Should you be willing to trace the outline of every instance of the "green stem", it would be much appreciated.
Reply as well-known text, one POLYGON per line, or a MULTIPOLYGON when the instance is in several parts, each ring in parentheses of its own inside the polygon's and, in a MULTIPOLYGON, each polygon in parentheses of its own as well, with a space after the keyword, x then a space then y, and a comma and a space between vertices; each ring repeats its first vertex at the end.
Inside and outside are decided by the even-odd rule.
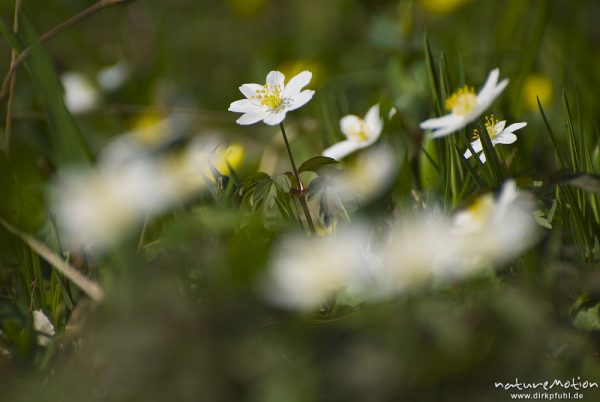
POLYGON ((294 176, 296 180, 297 184, 296 191, 306 219, 307 223, 312 234, 316 234, 316 230, 310 213, 304 193, 304 188, 299 176, 299 174, 293 157, 287 136, 285 130, 283 123, 280 123, 280 127, 286 147, 291 164, 294 176))

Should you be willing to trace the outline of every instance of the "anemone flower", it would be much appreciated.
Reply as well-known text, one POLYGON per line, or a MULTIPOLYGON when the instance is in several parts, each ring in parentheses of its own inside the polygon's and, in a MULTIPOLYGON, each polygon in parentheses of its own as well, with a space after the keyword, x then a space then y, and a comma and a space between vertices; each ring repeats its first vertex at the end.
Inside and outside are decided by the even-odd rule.
POLYGON ((365 148, 373 144, 379 137, 382 131, 383 126, 383 122, 380 116, 379 104, 371 106, 364 119, 354 115, 347 115, 340 120, 340 127, 342 132, 347 139, 334 145, 323 152, 323 156, 329 157, 338 160, 342 159, 346 156, 360 149, 365 148))
POLYGON ((499 73, 499 69, 494 69, 489 75, 485 84, 477 95, 472 87, 466 86, 459 89, 451 96, 446 101, 445 106, 451 113, 441 117, 427 120, 421 123, 420 128, 433 130, 432 137, 435 138, 446 136, 465 127, 470 123, 476 120, 495 100, 504 90, 508 84, 508 79, 505 79, 498 83, 499 73))
POLYGON ((239 88, 242 93, 247 99, 238 100, 232 103, 228 110, 234 112, 243 114, 236 122, 241 125, 250 125, 262 121, 268 125, 274 126, 282 123, 286 116, 287 112, 295 110, 301 107, 311 100, 314 94, 314 90, 302 90, 310 81, 312 77, 312 73, 308 71, 304 71, 293 77, 285 85, 285 78, 284 74, 278 71, 272 71, 266 76, 266 85, 252 84, 244 84, 239 88))
MULTIPOLYGON (((494 119, 493 115, 486 118, 485 127, 493 146, 500 144, 512 144, 518 139, 514 132, 528 125, 525 122, 512 124, 506 127, 506 120, 502 121, 498 121, 494 119)), ((475 153, 480 153, 479 157, 482 163, 486 163, 486 157, 482 150, 482 145, 478 130, 476 128, 473 133, 474 141, 471 143, 471 147, 475 153)), ((464 158, 469 158, 473 155, 469 149, 464 154, 464 158)))

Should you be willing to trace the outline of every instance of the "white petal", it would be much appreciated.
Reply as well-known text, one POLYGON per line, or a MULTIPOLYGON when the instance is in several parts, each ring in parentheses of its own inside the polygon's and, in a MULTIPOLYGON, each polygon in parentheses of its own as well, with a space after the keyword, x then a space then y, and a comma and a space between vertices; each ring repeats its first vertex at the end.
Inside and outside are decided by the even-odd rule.
POLYGON ((361 143, 354 141, 349 140, 345 140, 334 145, 324 151, 322 155, 328 157, 338 160, 340 160, 351 153, 359 149, 364 148, 367 144, 361 143))
POLYGON ((284 84, 285 78, 284 74, 278 71, 271 71, 267 76, 266 80, 266 84, 268 85, 277 86, 281 87, 283 89, 284 88, 284 84))
POLYGON ((257 113, 246 113, 241 116, 236 122, 241 125, 249 125, 254 124, 264 119, 268 116, 268 112, 261 112, 257 113))
POLYGON ((440 128, 457 123, 458 121, 462 119, 461 117, 453 114, 449 114, 438 118, 433 118, 425 121, 420 124, 421 129, 435 129, 440 128))
POLYGON ((506 124, 506 120, 505 120, 497 123, 495 127, 495 132, 497 133, 501 133, 504 129, 506 124))
POLYGON ((467 119, 469 123, 477 119, 483 112, 489 108, 496 99, 504 90, 508 84, 508 79, 505 79, 497 86, 491 90, 484 94, 482 93, 478 94, 477 104, 473 111, 468 115, 467 119))
POLYGON ((480 91, 478 95, 478 97, 487 98, 493 91, 497 84, 499 76, 499 69, 497 68, 493 70, 489 73, 489 74, 484 85, 480 91))
POLYGON ((491 97, 495 100, 505 89, 509 83, 509 79, 504 79, 495 87, 493 93, 493 97, 491 97))
POLYGON ((482 152, 479 157, 479 158, 482 163, 486 163, 486 157, 484 152, 482 152))
POLYGON ((283 112, 271 113, 265 118, 264 119, 264 123, 268 125, 274 126, 279 124, 284 120, 286 116, 286 111, 281 111, 283 112))
POLYGON ((312 90, 304 90, 294 99, 293 99, 291 104, 285 110, 290 111, 295 110, 303 106, 311 100, 315 92, 312 90))
POLYGON ((294 98, 298 96, 303 88, 311 81, 312 77, 312 73, 309 71, 304 71, 291 78, 287 84, 284 91, 284 96, 294 98))
POLYGON ((496 136, 491 141, 495 144, 511 144, 515 142, 517 140, 517 136, 514 134, 505 132, 501 134, 496 136))
POLYGON ((247 99, 242 99, 244 100, 239 100, 231 103, 228 110, 232 112, 243 113, 256 113, 264 111, 264 107, 257 105, 253 103, 247 99))
POLYGON ((340 118, 340 127, 342 134, 348 138, 351 138, 355 133, 360 132, 362 119, 355 115, 348 115, 340 118))
MULTIPOLYGON (((480 140, 476 140, 472 142, 471 143, 471 147, 475 153, 478 153, 482 151, 482 144, 480 140)), ((464 157, 467 158, 471 157, 472 155, 469 149, 468 148, 464 154, 464 157)))
POLYGON ((465 127, 469 122, 464 118, 459 119, 461 120, 451 125, 446 126, 432 132, 431 134, 431 138, 438 138, 446 136, 465 127))
POLYGON ((256 98, 257 94, 257 91, 262 90, 263 88, 264 87, 258 84, 243 84, 243 85, 239 87, 240 92, 249 99, 251 99, 256 98))
POLYGON ((527 126, 527 123, 525 122, 521 123, 515 123, 510 125, 503 130, 503 133, 513 133, 513 132, 521 129, 527 126))
POLYGON ((365 121, 369 132, 368 134, 369 136, 368 140, 372 143, 378 139, 382 131, 383 126, 383 122, 380 116, 380 112, 379 103, 370 108, 365 117, 365 121))

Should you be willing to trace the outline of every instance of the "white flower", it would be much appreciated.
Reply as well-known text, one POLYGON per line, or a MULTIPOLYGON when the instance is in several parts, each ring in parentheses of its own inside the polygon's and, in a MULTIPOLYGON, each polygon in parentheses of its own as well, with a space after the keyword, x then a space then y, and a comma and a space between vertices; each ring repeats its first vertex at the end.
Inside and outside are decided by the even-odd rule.
POLYGON ((445 216, 430 212, 422 215, 401 218, 396 224, 391 233, 388 241, 382 249, 382 253, 384 262, 382 276, 385 287, 378 291, 379 297, 383 296, 409 292, 440 283, 459 280, 473 273, 477 267, 471 265, 460 237, 452 234, 450 221, 445 216))
POLYGON ((367 113, 364 119, 354 115, 347 115, 340 120, 341 132, 345 135, 347 139, 334 145, 323 152, 323 156, 329 157, 338 160, 342 159, 349 154, 373 144, 379 137, 382 131, 383 125, 383 121, 380 117, 379 105, 378 104, 371 107, 367 113))
POLYGON ((499 69, 494 69, 489 75, 485 84, 477 95, 472 87, 465 86, 456 91, 451 97, 446 100, 446 107, 451 113, 442 117, 430 119, 421 123, 420 127, 423 129, 430 129, 435 130, 431 133, 433 138, 443 137, 463 128, 478 118, 494 101, 503 91, 509 83, 507 78, 498 83, 499 73, 499 69))
POLYGON ((50 342, 50 338, 55 335, 55 330, 52 324, 46 316, 41 310, 34 310, 32 314, 33 316, 33 325, 34 329, 38 334, 37 341, 40 346, 46 346, 50 342))
POLYGON ((288 237, 278 244, 272 259, 268 276, 261 285, 260 290, 266 299, 284 308, 304 310, 314 308, 339 292, 346 290, 352 296, 360 296, 366 292, 366 286, 376 275, 377 257, 368 250, 368 234, 360 225, 349 228, 345 228, 328 237, 312 237, 298 236, 288 237))
POLYGON ((61 78, 62 84, 64 88, 64 101, 67 108, 72 114, 84 113, 94 108, 99 103, 99 94, 92 81, 81 74, 76 72, 69 72, 62 75, 61 78))
POLYGON ((111 66, 104 68, 97 73, 96 79, 99 85, 103 90, 108 91, 113 91, 121 87, 127 80, 131 74, 131 70, 128 64, 124 61, 120 61, 115 64, 111 66))
POLYGON ((499 264, 509 261, 520 254, 536 241, 539 233, 534 216, 534 204, 529 194, 518 191, 515 181, 511 179, 504 184, 499 195, 495 198, 492 194, 486 194, 478 198, 470 207, 455 214, 453 221, 453 233, 461 237, 475 263, 483 261, 499 264))
POLYGON ((129 153, 118 148, 122 145, 129 147, 127 143, 120 141, 112 148, 110 157, 98 158, 98 166, 94 169, 84 169, 70 168, 59 172, 50 191, 50 201, 65 243, 69 247, 83 248, 92 252, 102 252, 117 244, 125 235, 135 232, 144 220, 163 213, 174 206, 187 202, 197 196, 215 181, 214 177, 217 173, 214 169, 228 163, 235 165, 242 159, 238 149, 237 155, 220 151, 217 139, 194 138, 183 148, 155 155, 147 153, 129 153))
MULTIPOLYGON (((506 120, 497 122, 492 115, 491 117, 486 117, 485 127, 493 146, 500 144, 511 144, 515 142, 517 138, 514 132, 527 126, 526 122, 512 124, 506 127, 506 120)), ((479 133, 476 128, 473 134, 476 139, 470 144, 476 154, 477 153, 481 152, 479 157, 482 163, 486 163, 486 157, 482 150, 483 150, 481 140, 479 137, 479 133)), ((473 155, 468 148, 464 155, 465 158, 469 158, 473 155)))
POLYGON ((96 249, 104 249, 117 243, 122 235, 134 229, 147 215, 158 212, 169 199, 168 186, 156 163, 149 160, 141 159, 127 164, 104 166, 97 170, 79 170, 71 169, 60 172, 51 191, 51 199, 58 223, 67 244, 72 247, 82 247, 96 249))
POLYGON ((314 94, 314 90, 302 90, 310 81, 312 77, 312 73, 308 71, 304 71, 295 76, 286 84, 284 75, 278 71, 272 71, 266 76, 266 85, 252 84, 243 84, 239 89, 247 99, 239 100, 232 103, 228 110, 234 112, 243 114, 236 122, 241 125, 247 125, 254 124, 262 120, 265 123, 272 126, 280 124, 285 118, 287 112, 292 111, 301 107, 311 100, 314 94))
POLYGON ((333 171, 328 173, 327 188, 328 196, 334 199, 338 199, 343 202, 346 209, 351 209, 357 203, 367 202, 380 195, 383 190, 389 185, 396 172, 397 161, 392 151, 387 148, 381 147, 374 147, 359 155, 354 162, 348 166, 346 170, 333 171))

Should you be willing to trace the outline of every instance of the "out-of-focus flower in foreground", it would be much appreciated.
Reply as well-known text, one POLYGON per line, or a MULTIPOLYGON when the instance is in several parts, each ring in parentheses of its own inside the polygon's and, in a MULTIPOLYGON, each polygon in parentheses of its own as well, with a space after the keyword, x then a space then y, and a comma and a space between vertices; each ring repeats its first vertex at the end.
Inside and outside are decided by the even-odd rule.
POLYGON ((55 331, 54 327, 42 310, 34 310, 32 314, 33 318, 33 325, 34 329, 38 334, 37 338, 37 342, 40 346, 44 346, 48 345, 51 339, 55 335, 55 331))
POLYGON ((228 110, 234 112, 243 114, 236 122, 241 125, 247 125, 254 124, 260 121, 272 126, 280 124, 285 118, 287 112, 292 111, 301 107, 311 100, 314 94, 314 90, 302 90, 309 83, 312 77, 312 73, 308 71, 304 71, 293 77, 285 85, 285 77, 280 71, 271 71, 267 76, 265 85, 253 84, 243 84, 239 89, 246 98, 232 103, 228 110))
POLYGON ((125 236, 137 228, 145 219, 163 213, 172 207, 188 201, 202 192, 210 183, 215 181, 213 167, 224 163, 223 158, 230 162, 237 163, 226 154, 220 155, 215 151, 220 147, 216 140, 194 139, 182 149, 162 155, 137 154, 118 150, 118 144, 123 144, 122 138, 117 138, 117 145, 111 148, 110 155, 99 159, 99 163, 96 169, 82 169, 70 168, 59 173, 50 192, 51 205, 66 244, 70 248, 83 248, 89 251, 101 252, 117 244, 125 236), (117 155, 128 155, 124 159, 117 155))
POLYGON ((481 196, 467 209, 457 212, 453 218, 453 232, 463 238, 466 244, 470 244, 473 250, 470 252, 474 259, 474 263, 482 261, 495 264, 501 264, 515 258, 537 241, 539 233, 534 213, 536 207, 532 196, 526 192, 519 191, 514 180, 510 179, 504 183, 500 192, 496 197, 489 193, 481 196))
POLYGON ((447 14, 452 12, 472 0, 419 0, 419 4, 426 10, 432 13, 439 14, 447 14))
POLYGON ((470 123, 476 120, 485 110, 489 108, 494 101, 504 90, 508 84, 508 79, 505 79, 498 83, 499 73, 499 69, 494 69, 489 75, 486 82, 478 94, 476 94, 473 88, 466 86, 459 89, 450 97, 446 101, 446 107, 451 113, 442 117, 429 119, 421 123, 421 128, 427 130, 432 129, 432 138, 437 138, 446 136, 465 127, 470 123))
POLYGON ((348 165, 346 169, 328 173, 327 178, 327 191, 330 198, 341 200, 347 209, 351 209, 355 203, 362 203, 367 202, 380 195, 383 190, 388 186, 393 178, 396 171, 397 163, 393 153, 390 149, 383 147, 374 147, 359 155, 353 163, 348 165))
POLYGON ((537 240, 537 226, 533 214, 533 205, 527 194, 518 191, 513 180, 505 183, 498 197, 488 194, 481 197, 469 208, 450 217, 433 212, 399 219, 386 234, 379 234, 377 241, 373 241, 374 230, 362 225, 343 227, 330 237, 290 238, 283 241, 275 251, 265 284, 261 289, 265 298, 282 307, 302 310, 314 308, 331 298, 337 297, 338 302, 351 302, 376 301, 430 287, 451 283, 489 271, 489 267, 506 263, 519 255, 537 240))
POLYGON ((374 276, 370 273, 375 271, 375 267, 378 263, 376 257, 368 249, 367 233, 360 227, 355 227, 341 230, 329 237, 316 237, 308 238, 299 235, 286 238, 278 246, 273 256, 270 274, 261 285, 260 289, 265 297, 275 304, 285 308, 304 310, 313 308, 324 302, 329 298, 349 287, 356 292, 361 292, 365 282, 374 276))
POLYGON ((60 173, 51 192, 51 199, 59 226, 67 244, 72 247, 81 247, 93 249, 103 249, 117 243, 125 233, 136 227, 137 222, 142 221, 146 215, 154 213, 162 207, 168 199, 168 187, 157 165, 149 160, 137 160, 120 166, 113 165, 101 167, 97 170, 68 170, 60 173))
POLYGON ((93 82, 82 74, 75 72, 67 72, 62 75, 61 79, 64 90, 64 101, 67 108, 72 114, 84 113, 92 109, 98 104, 100 97, 99 93, 93 82))
MULTIPOLYGON (((490 117, 486 117, 485 123, 485 127, 493 146, 500 144, 512 144, 518 139, 514 132, 527 126, 526 122, 512 124, 506 127, 506 120, 497 121, 492 114, 490 117)), ((483 149, 479 133, 476 128, 473 133, 474 141, 470 143, 472 148, 475 153, 480 153, 479 157, 482 163, 486 163, 486 156, 482 151, 483 149)), ((470 150, 466 150, 464 154, 464 158, 469 158, 473 155, 470 150)))
POLYGON ((379 137, 382 131, 383 125, 383 121, 380 116, 379 104, 371 106, 364 119, 354 115, 347 115, 340 120, 340 125, 341 131, 347 139, 334 145, 323 152, 323 156, 329 157, 337 160, 341 160, 346 156, 358 150, 372 145, 379 137))

